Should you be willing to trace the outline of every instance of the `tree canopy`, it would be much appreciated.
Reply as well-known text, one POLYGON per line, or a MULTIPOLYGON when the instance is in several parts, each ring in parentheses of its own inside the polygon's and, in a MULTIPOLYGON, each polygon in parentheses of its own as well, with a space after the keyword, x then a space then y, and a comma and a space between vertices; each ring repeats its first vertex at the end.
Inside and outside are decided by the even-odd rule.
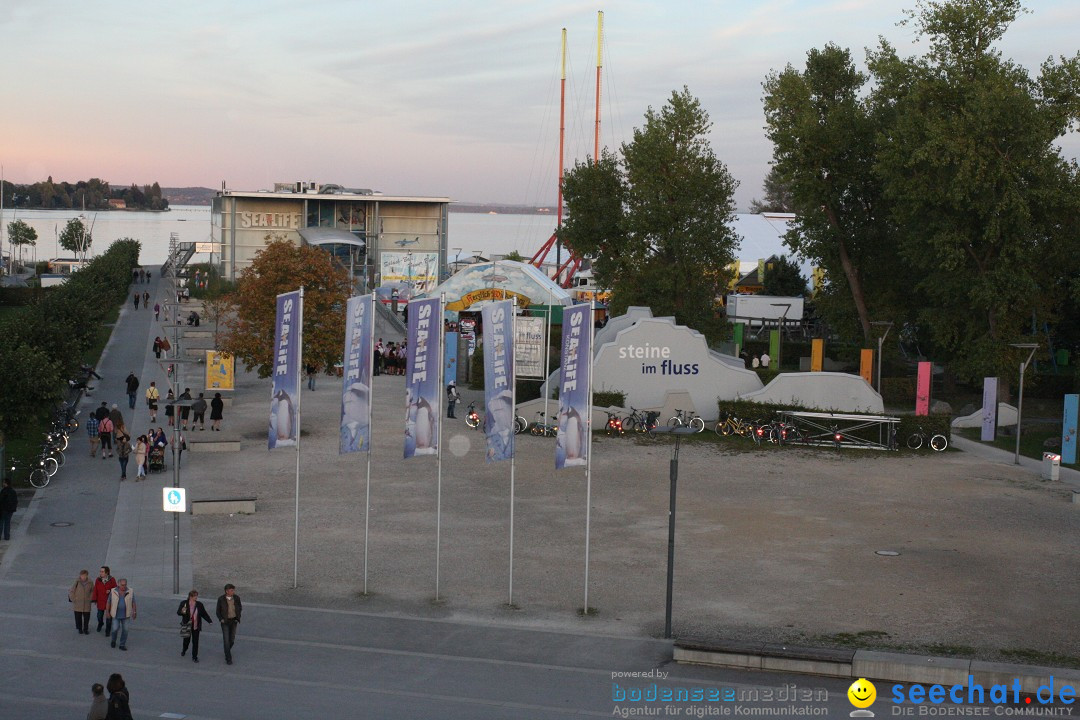
POLYGON ((766 262, 761 294, 772 296, 795 297, 807 295, 807 279, 802 275, 799 265, 785 256, 772 257, 766 262))
POLYGON ((926 54, 902 59, 885 39, 868 54, 868 74, 857 71, 848 51, 832 45, 809 51, 804 69, 773 72, 765 81, 765 110, 777 174, 790 187, 799 216, 785 241, 793 250, 826 270, 827 281, 818 308, 835 326, 857 328, 869 340, 871 319, 918 323, 930 341, 935 360, 950 362, 958 377, 970 379, 999 374, 1016 367, 1009 343, 1020 341, 1033 316, 1051 322, 1071 296, 1076 301, 1080 250, 1080 174, 1075 163, 1063 161, 1054 142, 1080 118, 1080 56, 1045 61, 1038 76, 1002 57, 995 45, 1022 9, 1018 0, 942 0, 922 2, 905 20, 928 46, 926 54))
POLYGON ((61 232, 59 238, 59 245, 65 249, 80 255, 88 251, 93 241, 91 233, 81 218, 72 218, 67 223, 61 232))
POLYGON ((347 271, 335 262, 330 254, 314 246, 297 246, 287 240, 268 235, 266 247, 256 255, 251 265, 242 271, 237 281, 236 290, 229 296, 233 311, 225 318, 221 349, 236 356, 250 370, 256 367, 260 377, 269 377, 273 368, 273 345, 277 295, 304 287, 303 330, 303 363, 312 365, 321 370, 341 361, 344 341, 344 308, 352 290, 347 271))
POLYGON ((733 194, 737 184, 723 163, 717 159, 708 142, 711 121, 697 99, 686 89, 674 92, 661 110, 647 109, 644 127, 634 129, 633 140, 621 145, 621 158, 605 150, 595 164, 589 157, 564 176, 564 193, 570 217, 559 231, 560 240, 580 255, 592 257, 597 284, 612 291, 611 311, 618 314, 631 305, 646 305, 657 315, 673 315, 678 322, 698 330, 711 339, 719 338, 725 323, 716 301, 728 283, 726 267, 732 262, 739 241, 731 225, 734 213, 733 194))

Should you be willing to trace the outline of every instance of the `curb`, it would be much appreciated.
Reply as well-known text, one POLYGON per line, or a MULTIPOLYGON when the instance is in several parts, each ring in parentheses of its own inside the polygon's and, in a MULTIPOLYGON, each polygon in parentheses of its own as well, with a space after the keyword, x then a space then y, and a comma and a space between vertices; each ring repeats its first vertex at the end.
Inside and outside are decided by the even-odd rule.
POLYGON ((878 651, 809 647, 771 643, 726 641, 703 643, 692 640, 680 640, 674 644, 674 660, 679 663, 696 664, 750 670, 783 672, 911 684, 966 685, 969 680, 984 687, 1011 683, 1018 678, 1022 693, 1035 694, 1040 686, 1052 687, 1056 694, 1065 685, 1077 688, 1080 684, 1080 669, 1047 667, 878 651))

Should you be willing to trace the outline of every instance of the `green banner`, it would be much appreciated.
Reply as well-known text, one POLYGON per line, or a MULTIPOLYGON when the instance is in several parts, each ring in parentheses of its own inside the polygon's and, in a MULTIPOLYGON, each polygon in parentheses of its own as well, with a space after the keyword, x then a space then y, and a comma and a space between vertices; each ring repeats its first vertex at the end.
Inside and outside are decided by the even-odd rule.
POLYGON ((781 360, 780 355, 780 330, 772 330, 770 333, 769 354, 773 361, 774 366, 778 368, 781 360))

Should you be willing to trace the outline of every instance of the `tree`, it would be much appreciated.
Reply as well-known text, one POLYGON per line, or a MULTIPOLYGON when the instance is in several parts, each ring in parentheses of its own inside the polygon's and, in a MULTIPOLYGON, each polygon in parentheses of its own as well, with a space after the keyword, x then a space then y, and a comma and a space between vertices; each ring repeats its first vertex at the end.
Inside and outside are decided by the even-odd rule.
MULTIPOLYGON (((860 331, 865 341, 870 342, 872 313, 890 305, 903 307, 903 302, 889 302, 890 289, 901 288, 903 278, 889 222, 889 210, 881 183, 874 171, 877 137, 881 129, 879 119, 859 96, 868 77, 856 70, 848 50, 831 45, 808 52, 804 71, 789 66, 783 71, 770 73, 764 84, 767 133, 774 145, 773 166, 777 181, 789 189, 797 215, 784 242, 794 253, 825 269, 828 281, 818 299, 819 308, 835 328, 860 331)), ((899 310, 888 313, 895 319, 899 310)))
POLYGON ((788 260, 785 255, 771 257, 766 263, 763 284, 762 295, 793 297, 805 296, 807 292, 807 280, 802 274, 798 265, 793 261, 788 260))
POLYGON ((21 220, 14 220, 8 224, 7 228, 8 238, 10 244, 19 248, 19 261, 20 266, 22 262, 22 249, 24 245, 36 245, 36 241, 38 237, 36 230, 21 220))
POLYGON ((79 257, 84 256, 91 245, 93 240, 92 236, 81 218, 72 218, 65 226, 59 237, 59 244, 65 249, 77 254, 79 257))
POLYGON ((774 164, 770 169, 763 183, 764 198, 761 200, 755 199, 751 201, 750 212, 755 214, 770 213, 793 213, 795 205, 790 188, 781 176, 774 164))
POLYGON ((513 261, 525 263, 528 262, 528 258, 526 258, 520 254, 517 250, 514 250, 504 256, 503 259, 513 261))
POLYGON ((612 291, 611 308, 614 313, 623 312, 630 305, 648 305, 656 315, 673 315, 678 322, 698 330, 711 340, 719 339, 726 322, 717 310, 717 298, 727 285, 726 268, 733 260, 738 238, 732 228, 736 182, 708 144, 711 120, 685 86, 681 92, 675 91, 661 110, 647 109, 644 127, 635 129, 632 142, 621 144, 621 161, 605 151, 597 164, 580 163, 564 178, 564 193, 570 218, 560 231, 560 239, 582 256, 593 256, 596 283, 612 291))
POLYGON ((869 57, 869 66, 878 83, 871 99, 889 130, 879 141, 875 167, 892 207, 897 243, 905 262, 919 274, 916 289, 922 301, 921 324, 928 329, 937 354, 948 357, 957 376, 969 380, 1014 372, 1019 357, 1007 344, 1021 340, 1034 317, 1046 322, 1068 299, 1068 284, 1077 277, 1080 236, 1077 229, 1080 174, 1076 164, 1064 161, 1055 142, 1080 119, 1080 56, 1045 61, 1038 76, 1002 57, 995 46, 1022 9, 1019 0, 950 0, 921 3, 908 17, 919 38, 930 43, 925 56, 902 59, 885 40, 869 57))
POLYGON ((267 234, 267 246, 255 256, 251 265, 242 271, 235 291, 231 296, 234 311, 224 319, 225 330, 220 349, 236 356, 250 370, 257 367, 260 377, 269 377, 273 369, 274 353, 273 345, 277 295, 304 287, 303 363, 312 365, 321 370, 339 362, 342 356, 344 339, 344 309, 351 290, 348 272, 335 263, 330 254, 314 246, 297 246, 285 239, 267 234))

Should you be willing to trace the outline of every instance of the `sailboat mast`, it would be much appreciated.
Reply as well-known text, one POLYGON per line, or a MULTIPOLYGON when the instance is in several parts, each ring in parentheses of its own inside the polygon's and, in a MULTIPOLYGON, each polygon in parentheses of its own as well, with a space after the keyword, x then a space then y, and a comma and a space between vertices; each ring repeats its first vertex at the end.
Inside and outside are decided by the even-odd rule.
POLYGON ((597 38, 596 93, 594 149, 594 164, 598 164, 600 152, 601 101, 602 46, 603 40, 603 11, 598 11, 597 38))
MULTIPOLYGON (((561 228, 563 211, 564 154, 565 134, 565 101, 566 79, 566 60, 567 32, 564 26, 561 35, 561 77, 560 100, 560 120, 559 153, 558 188, 557 197, 557 223, 556 232, 561 228)), ((561 243, 556 241, 556 267, 561 266, 561 243)))

